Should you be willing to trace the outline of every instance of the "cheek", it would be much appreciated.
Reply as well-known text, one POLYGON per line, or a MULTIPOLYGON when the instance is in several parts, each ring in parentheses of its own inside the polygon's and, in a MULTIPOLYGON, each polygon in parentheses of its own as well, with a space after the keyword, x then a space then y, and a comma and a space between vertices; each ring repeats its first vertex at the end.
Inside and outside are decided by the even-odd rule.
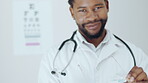
POLYGON ((106 19, 108 16, 107 12, 108 14, 107 10, 105 10, 99 13, 99 17, 102 19, 106 19))
POLYGON ((85 20, 85 18, 78 16, 76 16, 75 21, 79 24, 83 24, 85 20))
POLYGON ((75 10, 74 11, 74 18, 76 22, 77 23, 79 24, 83 24, 85 21, 85 17, 80 14, 75 10))

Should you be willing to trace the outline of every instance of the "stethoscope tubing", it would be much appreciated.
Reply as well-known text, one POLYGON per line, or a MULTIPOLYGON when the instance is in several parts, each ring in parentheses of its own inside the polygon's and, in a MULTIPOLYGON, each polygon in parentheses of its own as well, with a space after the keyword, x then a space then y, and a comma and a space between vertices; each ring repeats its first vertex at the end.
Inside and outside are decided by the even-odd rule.
MULTIPOLYGON (((60 51, 64 46, 66 42, 71 41, 74 43, 74 47, 72 55, 70 59, 66 65, 65 66, 60 73, 62 74, 60 75, 66 76, 66 73, 64 72, 70 64, 73 58, 74 54, 76 51, 77 46, 77 42, 74 40, 74 36, 76 33, 76 31, 74 31, 74 32, 70 39, 68 39, 64 41, 63 41, 58 50, 58 52, 57 52, 55 57, 53 61, 53 69, 57 69, 55 67, 55 62, 58 55, 60 51)), ((126 43, 120 38, 115 35, 114 36, 115 38, 119 40, 127 47, 129 51, 132 56, 134 62, 134 66, 136 66, 136 60, 133 53, 131 49, 128 45, 127 43, 126 43)), ((52 70, 51 72, 52 74, 56 74, 57 73, 56 70, 52 70)))
POLYGON ((119 40, 127 47, 131 54, 134 62, 134 66, 136 66, 136 60, 132 51, 130 47, 128 47, 130 46, 126 44, 128 43, 126 43, 120 38, 115 35, 114 34, 115 38, 117 38, 119 40))

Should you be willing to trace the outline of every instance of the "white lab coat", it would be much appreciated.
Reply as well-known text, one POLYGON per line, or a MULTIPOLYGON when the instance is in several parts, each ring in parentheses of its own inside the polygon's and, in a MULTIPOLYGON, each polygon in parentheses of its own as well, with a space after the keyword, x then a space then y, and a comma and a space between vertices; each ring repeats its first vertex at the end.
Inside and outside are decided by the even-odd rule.
MULTIPOLYGON (((107 30, 107 35, 110 37, 109 42, 105 43, 102 47, 99 53, 97 53, 88 48, 88 47, 79 40, 78 35, 80 35, 81 34, 77 32, 77 33, 74 38, 78 44, 78 46, 73 58, 70 64, 66 69, 64 72, 66 72, 66 76, 64 76, 59 73, 55 75, 51 74, 51 72, 53 69, 53 61, 57 52, 58 47, 51 48, 47 56, 46 54, 41 61, 41 63, 39 73, 39 83, 123 83, 128 73, 132 68, 134 66, 134 62, 132 56, 129 51, 123 43, 115 38, 110 32, 110 31, 107 30)), ((66 66, 70 59, 72 55, 72 52, 74 44, 70 41, 71 42, 66 43, 62 49, 59 53, 57 59, 56 57, 55 63, 54 65, 57 71, 57 72, 61 72, 65 66, 66 66)), ((142 67, 147 74, 148 74, 148 56, 145 55, 143 51, 132 44, 128 42, 126 42, 132 50, 134 54, 136 61, 137 66, 142 67)))

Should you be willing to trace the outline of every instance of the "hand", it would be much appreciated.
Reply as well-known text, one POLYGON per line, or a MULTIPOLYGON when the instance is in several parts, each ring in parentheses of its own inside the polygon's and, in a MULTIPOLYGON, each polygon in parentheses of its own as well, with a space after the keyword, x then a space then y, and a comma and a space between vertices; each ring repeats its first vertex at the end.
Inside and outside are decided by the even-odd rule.
POLYGON ((148 83, 148 79, 147 75, 143 70, 141 67, 134 66, 136 67, 133 67, 127 76, 126 80, 127 78, 127 83, 148 83))
MULTIPOLYGON (((131 82, 134 83, 148 83, 148 81, 142 81, 140 82, 131 82)), ((124 82, 127 83, 132 83, 130 82, 124 82)))

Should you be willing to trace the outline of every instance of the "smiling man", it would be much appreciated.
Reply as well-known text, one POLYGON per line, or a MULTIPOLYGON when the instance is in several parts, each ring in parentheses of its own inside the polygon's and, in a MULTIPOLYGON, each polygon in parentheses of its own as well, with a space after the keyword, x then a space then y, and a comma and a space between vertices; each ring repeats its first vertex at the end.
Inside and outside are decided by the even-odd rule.
POLYGON ((70 11, 73 18, 78 26, 78 30, 74 33, 71 40, 75 42, 67 42, 66 42, 60 50, 59 52, 57 48, 62 46, 55 47, 50 49, 48 55, 45 55, 42 60, 41 63, 39 74, 39 83, 124 83, 122 82, 131 83, 137 82, 143 83, 147 83, 148 79, 147 75, 148 73, 148 56, 145 55, 142 50, 138 48, 134 45, 128 42, 126 42, 128 46, 126 46, 124 42, 113 35, 109 30, 105 29, 105 27, 108 17, 109 5, 108 0, 69 0, 70 7, 70 11), (78 46, 76 46, 76 52, 74 49, 74 54, 72 51, 74 47, 74 43, 78 46), (129 50, 129 46, 132 51, 131 53, 129 50), (134 55, 134 57, 132 57, 132 52, 134 55))
POLYGON ((71 5, 70 9, 72 16, 75 20, 79 28, 79 32, 83 35, 88 42, 92 43, 97 47, 99 43, 103 40, 106 34, 106 30, 104 28, 107 21, 108 6, 108 2, 107 1, 99 0, 74 0, 76 1, 72 0, 69 0, 70 5, 71 5))

